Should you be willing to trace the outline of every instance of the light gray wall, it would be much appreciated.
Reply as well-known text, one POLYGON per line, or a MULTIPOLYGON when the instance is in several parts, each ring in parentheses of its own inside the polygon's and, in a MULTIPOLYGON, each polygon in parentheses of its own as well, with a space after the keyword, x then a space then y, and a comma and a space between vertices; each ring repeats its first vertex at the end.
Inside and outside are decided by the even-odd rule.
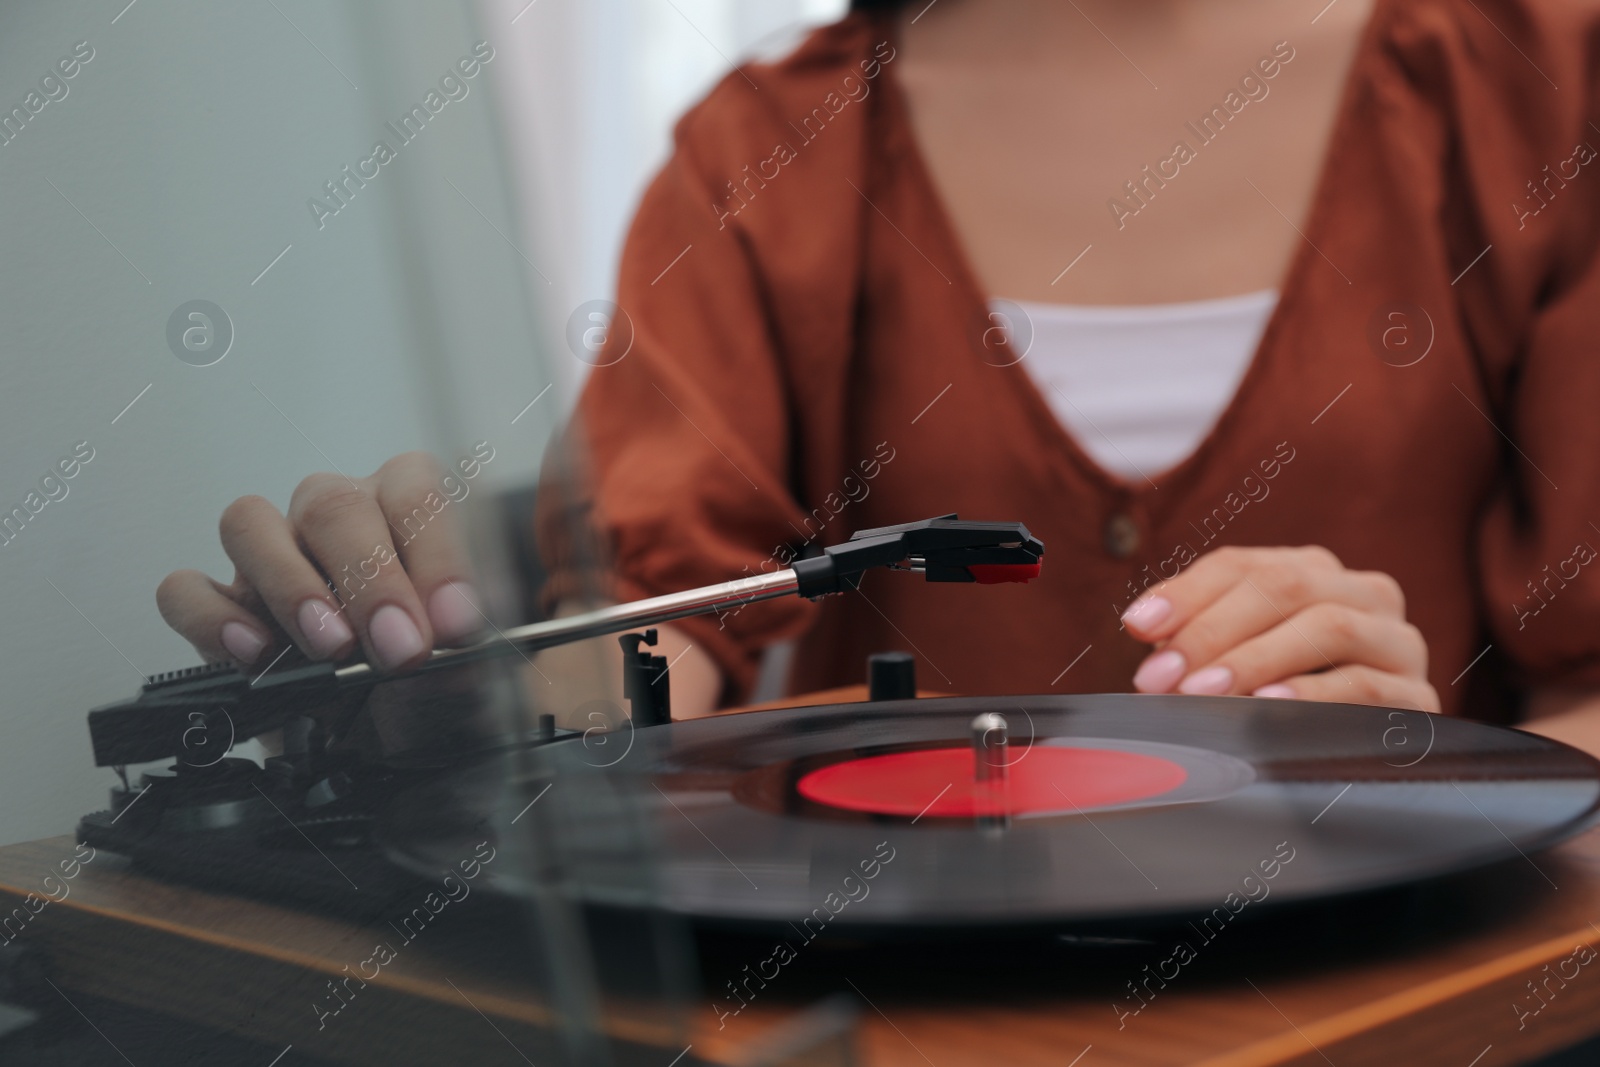
POLYGON ((70 831, 79 814, 103 805, 112 774, 92 767, 84 715, 91 706, 133 695, 143 675, 194 663, 193 652, 161 623, 152 592, 168 570, 195 565, 226 581, 233 574, 216 542, 216 517, 231 498, 256 491, 284 505, 300 476, 328 468, 364 475, 393 453, 417 446, 454 455, 487 438, 498 450, 484 484, 504 485, 530 477, 564 398, 559 387, 512 426, 512 417, 553 379, 528 287, 524 222, 512 211, 497 140, 494 61, 320 231, 306 204, 343 167, 369 155, 374 142, 475 43, 501 33, 452 3, 333 4, 304 0, 220 4, 179 0, 38 0, 0 6, 0 113, 16 108, 77 42, 88 41, 95 55, 0 153, 0 513, 20 504, 50 466, 86 439, 96 455, 0 554, 0 844, 70 831), (215 302, 231 317, 236 339, 221 363, 197 368, 168 349, 167 317, 194 298, 215 302))

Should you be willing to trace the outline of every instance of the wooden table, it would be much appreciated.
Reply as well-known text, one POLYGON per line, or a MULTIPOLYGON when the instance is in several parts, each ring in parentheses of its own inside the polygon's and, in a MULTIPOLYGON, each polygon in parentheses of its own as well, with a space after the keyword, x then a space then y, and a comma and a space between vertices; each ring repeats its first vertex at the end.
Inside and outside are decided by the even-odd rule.
MULTIPOLYGON (((1314 911, 1239 934, 1236 945, 1212 948, 1122 1026, 1111 1004, 1123 980, 1168 953, 1165 947, 993 946, 988 968, 969 966, 975 952, 947 955, 937 948, 807 949, 816 956, 721 1028, 709 1005, 677 1021, 643 1014, 613 1020, 616 1035, 672 1054, 692 1044, 694 1056, 728 1063, 820 995, 842 989, 861 1005, 859 1047, 862 1062, 876 1067, 1029 1064, 1086 1067, 1187 1064, 1221 1067, 1305 1064, 1489 1067, 1524 1062, 1600 1033, 1600 964, 1578 946, 1600 946, 1600 829, 1544 854, 1475 877, 1471 892, 1441 890, 1332 914, 1314 911), (1550 992, 1535 1000, 1529 981, 1550 992)), ((536 1062, 550 1016, 533 994, 517 954, 523 943, 496 922, 459 922, 409 946, 321 1030, 311 1004, 371 953, 375 929, 252 900, 155 882, 105 852, 75 874, 65 899, 44 907, 15 937, 45 953, 63 989, 297 1048, 318 1057, 371 1065, 536 1062)), ((0 898, 9 912, 30 892, 41 895, 75 846, 66 836, 0 849, 0 898)), ((713 979, 749 955, 737 944, 710 949, 703 971, 713 979)))

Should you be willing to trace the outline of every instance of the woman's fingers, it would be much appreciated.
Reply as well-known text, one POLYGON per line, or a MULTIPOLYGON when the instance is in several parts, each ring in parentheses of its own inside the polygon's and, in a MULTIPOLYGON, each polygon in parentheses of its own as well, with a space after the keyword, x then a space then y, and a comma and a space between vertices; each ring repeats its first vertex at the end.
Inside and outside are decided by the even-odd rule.
POLYGON ((1426 670, 1426 646, 1419 632, 1409 624, 1332 602, 1320 602, 1229 649, 1183 678, 1176 688, 1179 692, 1205 694, 1246 694, 1283 679, 1348 664, 1360 664, 1393 674, 1423 676, 1426 670))
POLYGON ((480 609, 457 512, 478 469, 463 461, 464 478, 457 478, 426 453, 406 453, 391 460, 369 478, 353 479, 333 474, 312 475, 296 487, 286 515, 260 496, 241 497, 225 510, 220 523, 221 543, 238 570, 234 586, 224 586, 195 571, 178 571, 164 580, 157 597, 163 616, 207 658, 254 663, 291 642, 313 659, 332 660, 351 655, 359 644, 369 661, 383 670, 399 670, 422 662, 437 641, 459 644, 475 636, 487 621, 480 609))
POLYGON ((1293 695, 1314 699, 1438 708, 1437 695, 1426 682, 1427 646, 1419 631, 1405 621, 1405 600, 1397 582, 1385 573, 1350 571, 1328 549, 1312 546, 1297 548, 1222 548, 1194 562, 1184 573, 1141 596, 1122 617, 1130 634, 1157 647, 1134 674, 1135 689, 1152 693, 1293 695))
POLYGON ((163 618, 169 626, 190 642, 206 662, 235 661, 247 665, 259 662, 274 645, 270 624, 249 611, 229 595, 229 590, 198 570, 180 570, 168 575, 157 588, 157 604, 163 618))
POLYGON ((1317 545, 1294 548, 1219 548, 1196 561, 1183 573, 1140 597, 1121 617, 1128 630, 1140 640, 1155 642, 1171 639, 1215 603, 1242 587, 1247 591, 1253 589, 1257 598, 1288 616, 1319 599, 1344 598, 1357 606, 1403 614, 1403 601, 1398 601, 1398 586, 1385 575, 1347 571, 1332 552, 1317 545))
POLYGON ((1345 570, 1315 571, 1302 577, 1287 574, 1277 567, 1265 567, 1255 574, 1244 573, 1238 582, 1189 618, 1140 668, 1135 677, 1135 687, 1146 692, 1184 691, 1189 692, 1217 692, 1218 673, 1207 668, 1245 643, 1282 625, 1298 614, 1324 605, 1345 607, 1348 613, 1338 619, 1369 617, 1374 620, 1398 621, 1384 611, 1385 604, 1368 575, 1345 570))
POLYGON ((356 636, 321 573, 305 555, 288 520, 270 502, 256 495, 237 499, 224 510, 219 526, 223 548, 235 565, 241 579, 253 590, 284 632, 311 658, 321 660, 336 659, 350 652, 356 636))
POLYGON ((470 579, 471 570, 451 493, 467 483, 445 472, 430 454, 417 452, 403 454, 387 462, 375 476, 377 503, 385 516, 405 570, 423 605, 436 639, 442 643, 461 643, 481 631, 486 621, 470 579))
POLYGON ((387 519, 369 487, 337 475, 313 475, 299 484, 290 503, 289 520, 311 558, 334 585, 348 619, 371 661, 384 670, 397 670, 419 663, 433 647, 433 633, 420 599, 395 550, 387 519))
POLYGON ((1437 713, 1441 706, 1436 692, 1425 678, 1399 675, 1361 664, 1347 664, 1335 669, 1291 677, 1263 688, 1256 695, 1317 701, 1368 704, 1437 713))

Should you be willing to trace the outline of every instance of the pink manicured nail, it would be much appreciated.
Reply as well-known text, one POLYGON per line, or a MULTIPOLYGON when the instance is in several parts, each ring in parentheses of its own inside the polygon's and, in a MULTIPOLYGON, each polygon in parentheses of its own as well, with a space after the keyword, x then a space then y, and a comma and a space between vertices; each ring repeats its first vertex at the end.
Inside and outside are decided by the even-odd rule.
POLYGON ((1293 699, 1296 695, 1295 691, 1288 685, 1280 683, 1273 683, 1259 688, 1253 691, 1252 695, 1258 697, 1280 699, 1293 699))
POLYGON ((369 635, 379 666, 385 669, 393 669, 420 655, 427 647, 418 628, 409 615, 400 607, 390 604, 379 608, 374 614, 369 625, 369 635))
POLYGON ((1234 673, 1229 667, 1214 665, 1196 672, 1183 680, 1178 687, 1180 692, 1190 694, 1218 695, 1226 693, 1233 687, 1234 673))
POLYGON ((1166 597, 1154 596, 1137 601, 1126 610, 1121 617, 1123 624, 1133 624, 1147 631, 1163 622, 1172 613, 1172 604, 1166 597))
POLYGON ((442 640, 452 641, 467 637, 478 632, 484 626, 484 619, 478 608, 479 602, 475 589, 469 583, 457 581, 442 586, 433 593, 428 602, 429 619, 437 637, 442 640))
POLYGON ((229 621, 222 626, 220 634, 221 643, 234 659, 242 663, 253 663, 260 655, 266 646, 266 640, 250 627, 236 621, 229 621))
POLYGON ((1182 654, 1173 650, 1166 650, 1148 657, 1137 671, 1133 680, 1136 690, 1148 693, 1164 693, 1169 691, 1187 672, 1187 663, 1182 654))
POLYGON ((354 637, 349 625, 323 601, 312 599, 304 602, 297 611, 297 623, 314 656, 324 659, 331 658, 349 645, 354 637))

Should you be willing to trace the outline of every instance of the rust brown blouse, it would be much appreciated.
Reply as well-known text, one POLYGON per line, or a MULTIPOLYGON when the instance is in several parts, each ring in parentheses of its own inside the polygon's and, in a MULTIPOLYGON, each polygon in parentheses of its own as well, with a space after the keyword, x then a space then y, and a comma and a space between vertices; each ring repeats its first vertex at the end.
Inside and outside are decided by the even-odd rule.
MULTIPOLYGON (((1379 0, 1351 69, 1319 184, 1277 307, 1236 395, 1197 452, 1152 484, 1126 482, 1098 468, 1059 424, 995 324, 915 145, 895 73, 892 25, 859 15, 818 31, 788 59, 735 71, 678 124, 675 153, 645 195, 623 253, 618 301, 633 328, 615 330, 584 391, 573 431, 592 468, 582 498, 614 558, 615 596, 629 600, 774 569, 853 530, 942 514, 1025 522, 1048 546, 1043 578, 1028 586, 929 585, 907 575, 872 574, 856 596, 768 603, 680 624, 727 672, 730 700, 748 692, 766 644, 799 637, 793 691, 860 681, 868 652, 897 648, 915 652, 923 686, 963 693, 1125 691, 1145 648, 1120 629, 1117 616, 1138 592, 1219 545, 1327 545, 1350 568, 1383 570, 1398 579, 1431 650, 1430 676, 1448 712, 1506 718, 1520 686, 1600 682, 1600 341, 1600 171, 1593 63, 1600 27, 1593 4, 1379 0)), ((571 588, 558 573, 551 596, 571 588)))

